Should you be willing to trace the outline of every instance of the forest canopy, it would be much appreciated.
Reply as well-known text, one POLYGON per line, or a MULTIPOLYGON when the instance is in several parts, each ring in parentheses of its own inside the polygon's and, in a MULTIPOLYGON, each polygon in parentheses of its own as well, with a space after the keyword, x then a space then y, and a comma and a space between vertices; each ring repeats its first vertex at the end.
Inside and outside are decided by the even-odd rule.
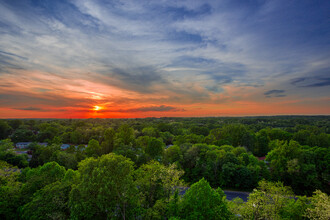
POLYGON ((15 120, 0 120, 0 219, 233 219, 237 218, 250 219, 329 219, 330 215, 329 199, 330 167, 330 116, 280 116, 276 117, 209 118, 153 118, 137 119, 15 120), (247 202, 237 198, 230 201, 226 196, 227 190, 248 192, 247 202))

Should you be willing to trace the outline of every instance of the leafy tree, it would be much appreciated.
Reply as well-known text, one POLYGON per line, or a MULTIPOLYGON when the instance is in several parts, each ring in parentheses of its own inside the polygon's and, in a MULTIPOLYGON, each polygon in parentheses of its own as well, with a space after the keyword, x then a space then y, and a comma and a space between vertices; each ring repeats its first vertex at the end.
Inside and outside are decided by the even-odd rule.
POLYGON ((7 138, 9 134, 10 134, 12 129, 8 124, 6 121, 0 120, 0 140, 3 139, 7 138))
POLYGON ((175 137, 175 139, 174 144, 179 146, 186 143, 190 143, 195 144, 200 143, 204 143, 204 139, 205 139, 203 135, 190 134, 186 134, 184 135, 179 135, 175 137))
POLYGON ((231 214, 228 210, 223 191, 219 187, 217 190, 213 190, 210 186, 208 182, 203 178, 198 182, 192 185, 187 191, 184 195, 180 204, 180 217, 186 219, 230 219, 231 214))
POLYGON ((137 189, 134 184, 133 175, 133 162, 120 155, 109 153, 111 154, 103 155, 96 159, 91 157, 80 162, 78 166, 79 177, 78 184, 74 186, 70 194, 69 206, 71 211, 71 218, 76 219, 121 219, 119 218, 128 219, 133 216, 136 207, 137 197, 137 189))
POLYGON ((173 140, 175 136, 169 132, 160 132, 160 136, 165 144, 168 145, 173 144, 173 140))
POLYGON ((43 127, 39 132, 36 137, 39 142, 43 142, 45 141, 47 142, 53 139, 59 132, 58 128, 54 127, 47 123, 45 123, 39 126, 43 127), (45 126, 42 126, 43 125, 45 126))
POLYGON ((32 167, 35 167, 40 166, 48 162, 51 162, 52 160, 53 154, 60 150, 60 145, 53 144, 48 146, 44 146, 33 143, 31 147, 32 151, 33 151, 32 156, 32 157, 29 164, 31 168, 32 167))
POLYGON ((76 157, 73 153, 69 153, 64 151, 57 151, 55 152, 54 152, 51 158, 51 160, 56 162, 60 165, 65 167, 67 169, 76 169, 78 164, 77 158, 76 157))
POLYGON ((175 145, 168 147, 165 151, 164 158, 165 156, 165 162, 168 163, 172 163, 181 161, 183 157, 180 147, 176 145, 175 145))
POLYGON ((33 141, 35 140, 35 136, 33 132, 28 128, 25 126, 20 126, 20 128, 16 129, 14 133, 13 133, 11 137, 12 141, 16 143, 18 142, 22 142, 33 141))
POLYGON ((105 130, 104 135, 104 140, 101 145, 101 150, 102 154, 106 154, 111 153, 114 149, 115 132, 113 128, 109 128, 105 130))
POLYGON ((236 156, 240 156, 242 154, 247 153, 246 149, 243 147, 234 147, 236 148, 232 149, 232 153, 236 156))
POLYGON ((251 150, 255 141, 252 132, 248 130, 248 129, 245 125, 241 124, 230 124, 224 126, 220 129, 217 129, 211 130, 209 139, 210 137, 212 140, 212 136, 215 140, 217 140, 212 143, 219 146, 223 145, 227 142, 228 144, 233 146, 235 147, 240 146, 244 146, 251 150))
POLYGON ((124 124, 120 126, 116 135, 116 141, 115 145, 117 146, 121 144, 122 144, 126 145, 131 146, 133 145, 135 140, 134 129, 128 125, 126 124, 124 124))
POLYGON ((280 215, 286 205, 289 201, 293 199, 294 195, 289 187, 285 187, 281 182, 273 183, 264 181, 260 181, 258 189, 254 189, 253 193, 249 195, 247 203, 245 203, 241 213, 244 219, 280 219, 280 215))
POLYGON ((21 200, 21 195, 20 193, 22 184, 21 183, 17 181, 20 172, 17 168, 3 161, 0 161, 0 219, 18 219, 19 217, 17 213, 17 210, 22 203, 21 200))
POLYGON ((135 173, 136 180, 136 184, 139 188, 141 204, 142 204, 143 208, 148 209, 155 205, 156 201, 164 198, 168 202, 171 194, 174 188, 183 184, 180 178, 183 174, 183 172, 176 169, 176 166, 173 164, 169 166, 165 166, 156 161, 152 161, 147 164, 142 165, 135 173))
POLYGON ((317 219, 326 220, 330 219, 330 197, 326 193, 322 193, 320 190, 316 190, 311 198, 311 207, 306 209, 306 217, 310 218, 311 219, 317 219))
POLYGON ((195 134, 200 135, 207 136, 209 133, 209 129, 205 127, 197 126, 193 126, 190 128, 190 132, 195 134))
POLYGON ((28 162, 27 160, 28 158, 26 154, 18 155, 16 153, 9 151, 4 152, 0 153, 0 160, 5 161, 14 166, 16 166, 20 168, 24 168, 28 166, 28 162))
POLYGON ((266 160, 270 161, 271 173, 274 180, 278 180, 283 181, 286 185, 291 185, 296 193, 303 194, 301 193, 310 194, 316 188, 320 187, 321 184, 317 177, 318 176, 315 163, 315 154, 309 149, 304 149, 295 141, 291 140, 289 143, 285 142, 277 142, 278 146, 268 153, 266 160))
POLYGON ((136 139, 136 144, 137 148, 140 148, 144 150, 145 151, 148 145, 149 141, 152 138, 148 136, 141 136, 136 139))
POLYGON ((18 128, 23 124, 22 120, 16 119, 12 120, 9 120, 8 122, 9 126, 13 127, 11 128, 15 130, 18 128))
POLYGON ((70 138, 70 142, 76 144, 81 144, 82 142, 83 136, 81 132, 77 130, 76 130, 72 132, 71 131, 70 138))
POLYGON ((123 145, 119 145, 121 146, 117 146, 117 147, 113 152, 119 155, 122 155, 130 159, 134 162, 137 162, 138 161, 137 154, 138 152, 131 146, 123 145))
POLYGON ((156 138, 153 138, 149 139, 147 147, 145 150, 145 153, 149 155, 150 157, 154 159, 159 160, 162 158, 164 152, 165 144, 160 140, 156 138))
POLYGON ((269 137, 266 129, 263 129, 256 133, 256 143, 253 149, 253 154, 260 157, 263 156, 264 156, 268 153, 269 149, 268 150, 268 145, 270 141, 270 139, 269 137))
POLYGON ((161 200, 157 200, 155 204, 152 208, 149 208, 146 212, 143 217, 143 219, 157 220, 163 220, 167 213, 168 208, 167 206, 167 202, 163 199, 159 199, 161 200))
POLYGON ((22 155, 18 155, 13 151, 14 147, 13 144, 10 139, 5 139, 0 141, 0 161, 5 161, 10 164, 14 166, 18 166, 19 168, 23 168, 28 166, 27 155, 23 154, 22 155))
POLYGON ((176 217, 179 216, 179 200, 180 202, 179 194, 178 190, 175 190, 175 192, 168 204, 168 213, 167 213, 169 218, 171 219, 176 217))
POLYGON ((52 219, 69 219, 70 215, 70 211, 68 206, 69 194, 71 190, 71 187, 74 182, 74 179, 77 178, 77 173, 72 170, 68 170, 64 177, 61 181, 57 181, 51 184, 47 185, 43 188, 35 193, 31 201, 22 207, 21 215, 22 219, 45 219, 43 218, 52 219))
POLYGON ((157 138, 159 136, 159 132, 156 128, 152 127, 145 127, 144 129, 143 127, 142 133, 144 136, 155 137, 157 138))
POLYGON ((274 129, 268 130, 268 135, 271 141, 272 140, 277 140, 288 141, 292 138, 292 134, 281 129, 277 128, 272 128, 274 129))
POLYGON ((93 139, 89 141, 88 145, 85 150, 87 156, 92 157, 92 156, 95 157, 100 155, 101 153, 101 148, 98 141, 94 139, 93 139))
POLYGON ((296 196, 295 199, 291 199, 287 202, 283 208, 280 213, 281 218, 284 219, 290 219, 301 220, 306 219, 304 216, 305 213, 307 208, 310 207, 310 203, 309 199, 305 196, 296 196))
POLYGON ((43 165, 33 169, 27 168, 26 167, 27 171, 25 173, 25 182, 22 187, 22 194, 25 201, 29 201, 33 194, 45 186, 60 180, 64 177, 66 171, 64 167, 61 166, 55 162, 50 162, 43 165))
POLYGON ((0 140, 0 153, 10 150, 13 150, 14 146, 10 139, 3 139, 5 140, 0 140))

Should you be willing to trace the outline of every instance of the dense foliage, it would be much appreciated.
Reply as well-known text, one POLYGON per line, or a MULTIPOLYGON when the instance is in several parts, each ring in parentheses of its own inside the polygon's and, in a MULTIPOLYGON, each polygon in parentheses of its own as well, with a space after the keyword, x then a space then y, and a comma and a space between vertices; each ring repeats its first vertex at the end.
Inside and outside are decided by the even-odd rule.
POLYGON ((216 118, 164 118, 126 119, 36 120, 0 120, 0 219, 234 219, 239 217, 246 219, 329 219, 330 145, 330 118, 325 116, 305 117, 281 117, 216 118), (228 201, 222 189, 253 191, 246 202, 239 199, 228 201), (14 148, 18 142, 31 142, 26 149, 14 148))

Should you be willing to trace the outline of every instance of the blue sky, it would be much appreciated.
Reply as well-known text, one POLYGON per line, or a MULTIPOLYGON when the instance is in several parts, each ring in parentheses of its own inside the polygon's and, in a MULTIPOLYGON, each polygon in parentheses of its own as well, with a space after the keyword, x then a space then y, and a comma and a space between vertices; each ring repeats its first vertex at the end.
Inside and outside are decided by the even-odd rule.
POLYGON ((64 111, 70 117, 88 117, 76 112, 89 112, 92 105, 102 106, 104 112, 94 116, 106 117, 185 116, 204 116, 272 114, 330 114, 330 1, 307 1, 258 1, 238 0, 216 1, 94 1, 83 0, 61 1, 29 1, 9 0, 0 2, 0 106, 4 112, 0 117, 33 117, 37 114, 47 117, 61 117, 64 111), (150 109, 138 115, 136 109, 150 109), (129 115, 130 109, 135 109, 134 115, 129 115))

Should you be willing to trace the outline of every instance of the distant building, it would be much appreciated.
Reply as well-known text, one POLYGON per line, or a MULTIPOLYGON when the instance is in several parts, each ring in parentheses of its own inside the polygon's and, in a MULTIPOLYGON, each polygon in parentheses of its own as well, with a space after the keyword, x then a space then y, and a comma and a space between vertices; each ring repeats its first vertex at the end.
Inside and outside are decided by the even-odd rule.
MULTIPOLYGON (((16 144, 16 148, 21 149, 25 149, 29 147, 29 145, 33 143, 34 142, 19 142, 17 143, 16 144)), ((39 145, 43 146, 47 146, 49 144, 45 143, 36 143, 39 145)))
POLYGON ((270 164, 270 162, 265 160, 266 158, 266 156, 262 156, 264 157, 258 157, 258 160, 266 162, 264 163, 268 165, 270 164))
POLYGON ((71 146, 68 144, 62 144, 61 146, 61 150, 66 150, 71 146))
POLYGON ((33 142, 20 142, 16 143, 16 148, 21 149, 29 148, 27 147, 33 142))

